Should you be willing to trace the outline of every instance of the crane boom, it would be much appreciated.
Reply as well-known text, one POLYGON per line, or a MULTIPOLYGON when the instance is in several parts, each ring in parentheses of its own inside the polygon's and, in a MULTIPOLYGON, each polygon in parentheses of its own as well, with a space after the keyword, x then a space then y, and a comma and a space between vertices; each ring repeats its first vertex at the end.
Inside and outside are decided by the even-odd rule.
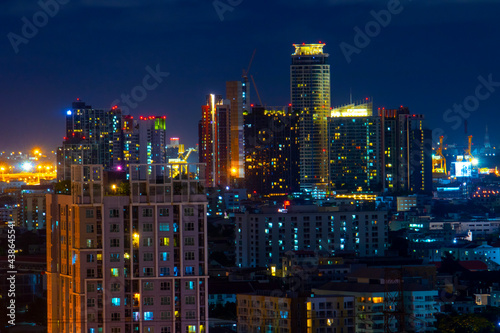
POLYGON ((247 78, 252 64, 256 53, 256 50, 258 49, 254 49, 253 53, 250 60, 248 67, 246 71, 243 68, 243 72, 242 76, 243 78, 247 78))
POLYGON ((259 93, 253 77, 253 75, 250 75, 252 82, 258 98, 259 100, 260 105, 263 106, 263 104, 259 93))

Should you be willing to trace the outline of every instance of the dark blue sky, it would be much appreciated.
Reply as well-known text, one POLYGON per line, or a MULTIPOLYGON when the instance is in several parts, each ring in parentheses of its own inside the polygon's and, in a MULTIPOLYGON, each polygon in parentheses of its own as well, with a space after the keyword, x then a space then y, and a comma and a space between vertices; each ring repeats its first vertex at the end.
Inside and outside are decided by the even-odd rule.
MULTIPOLYGON (((370 12, 386 9, 391 1, 367 0, 278 0, 274 1, 244 0, 219 0, 223 3, 241 3, 223 14, 224 20, 220 20, 212 1, 180 0, 67 0, 34 37, 19 45, 17 55, 7 36, 12 33, 22 36, 23 16, 31 22, 41 9, 36 0, 5 0, 0 3, 1 32, 0 51, 0 150, 18 150, 40 145, 45 149, 53 149, 60 144, 64 133, 64 112, 77 97, 97 108, 109 108, 113 101, 141 84, 149 66, 170 73, 130 114, 137 115, 167 115, 169 136, 179 136, 186 144, 195 144, 197 140, 197 125, 206 93, 225 93, 225 81, 240 79, 242 69, 247 67, 253 50, 257 51, 251 70, 264 103, 268 105, 285 105, 289 103, 289 65, 294 43, 322 41, 326 43, 325 51, 329 53, 332 77, 332 106, 348 103, 350 88, 354 99, 373 97, 375 106, 393 108, 406 104, 413 112, 426 114, 429 127, 441 127, 448 137, 447 143, 462 140, 464 133, 463 126, 453 129, 454 122, 445 122, 442 115, 456 103, 461 104, 469 96, 474 96, 481 76, 500 83, 499 2, 475 0, 401 0, 401 12, 391 15, 391 23, 371 39, 369 44, 347 62, 339 45, 343 42, 354 45, 355 26, 365 30, 365 25, 374 19, 370 12)), ((491 142, 496 143, 499 139, 495 125, 499 122, 500 88, 495 86, 487 98, 481 100, 468 119, 469 134, 475 135, 475 144, 482 144, 485 126, 489 124, 491 142)), ((253 91, 252 102, 257 103, 256 95, 253 91)))

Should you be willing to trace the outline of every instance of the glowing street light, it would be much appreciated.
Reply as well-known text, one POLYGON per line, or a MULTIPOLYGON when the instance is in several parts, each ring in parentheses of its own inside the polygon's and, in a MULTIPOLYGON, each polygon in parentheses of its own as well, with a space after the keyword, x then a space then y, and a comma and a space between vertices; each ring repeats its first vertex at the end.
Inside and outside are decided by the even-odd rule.
POLYGON ((26 162, 21 165, 23 166, 21 166, 24 171, 29 172, 32 168, 33 170, 33 166, 30 162, 26 162))

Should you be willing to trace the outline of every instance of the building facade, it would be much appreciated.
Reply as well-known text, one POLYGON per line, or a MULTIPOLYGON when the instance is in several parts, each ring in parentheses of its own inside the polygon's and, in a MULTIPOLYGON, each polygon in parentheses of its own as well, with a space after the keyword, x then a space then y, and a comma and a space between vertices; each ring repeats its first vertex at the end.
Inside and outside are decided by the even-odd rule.
POLYGON ((222 99, 222 95, 214 95, 212 94, 207 96, 207 104, 202 106, 202 118, 199 124, 199 162, 206 165, 206 185, 211 187, 222 186, 226 186, 230 183, 232 178, 231 173, 231 106, 230 101, 222 99))
POLYGON ((261 195, 285 195, 300 190, 299 184, 298 125, 298 115, 291 112, 291 108, 267 107, 253 107, 251 113, 245 116, 244 132, 245 136, 245 164, 246 186, 249 192, 261 195))
POLYGON ((129 193, 116 193, 116 186, 119 181, 106 176, 101 165, 72 166, 72 195, 51 194, 47 196, 48 215, 47 242, 47 272, 48 332, 55 333, 86 332, 90 333, 161 332, 208 332, 208 276, 206 222, 206 196, 204 192, 203 170, 200 165, 191 165, 202 173, 184 172, 189 169, 172 163, 130 166, 129 193))
POLYGON ((226 81, 226 97, 229 101, 230 105, 230 114, 231 158, 231 175, 236 178, 245 178, 244 167, 244 157, 245 159, 244 146, 243 119, 245 113, 248 113, 250 105, 249 104, 249 89, 245 88, 248 82, 236 81, 226 81))
POLYGON ((291 89, 291 100, 293 111, 300 114, 299 136, 300 156, 300 189, 311 190, 318 188, 326 190, 328 179, 327 128, 327 119, 330 114, 331 99, 330 94, 330 66, 328 62, 328 54, 323 52, 324 43, 320 44, 294 44, 295 50, 291 57, 290 75, 291 89))
POLYGON ((438 295, 438 291, 428 286, 412 285, 407 284, 402 287, 402 297, 400 297, 399 291, 393 291, 398 287, 395 285, 390 285, 370 283, 350 282, 341 283, 331 282, 317 289, 313 289, 313 292, 318 295, 340 294, 353 297, 355 306, 354 313, 355 332, 364 333, 370 333, 397 332, 400 325, 394 317, 398 315, 390 315, 390 311, 394 311, 394 306, 401 306, 401 303, 390 303, 386 298, 393 297, 403 302, 404 310, 404 327, 406 332, 433 332, 436 330, 435 325, 436 304, 434 297, 438 295))
POLYGON ((66 133, 62 147, 58 147, 58 181, 64 180, 69 181, 71 177, 71 165, 98 164, 103 165, 106 170, 116 170, 125 169, 131 164, 143 164, 166 163, 166 116, 142 116, 137 119, 129 115, 122 115, 121 110, 115 107, 108 111, 94 108, 78 100, 72 104, 72 108, 66 112, 66 133))
POLYGON ((330 189, 335 190, 362 191, 378 191, 381 187, 381 158, 382 148, 381 127, 380 116, 371 116, 372 110, 371 102, 366 104, 356 105, 352 104, 345 108, 333 109, 332 117, 328 119, 329 157, 329 171, 330 189))
POLYGON ((17 201, 19 205, 17 211, 17 225, 25 228, 28 230, 46 229, 46 194, 53 193, 53 185, 22 185, 18 195, 18 199, 17 201))
POLYGON ((271 208, 262 207, 259 212, 235 213, 236 231, 236 263, 238 267, 263 267, 272 265, 281 266, 281 258, 290 250, 324 250, 336 255, 345 252, 352 252, 360 256, 385 256, 388 236, 387 231, 388 221, 387 212, 377 211, 342 212, 310 205, 312 206, 292 206, 288 207, 287 213, 279 213, 277 208, 271 208))
POLYGON ((410 114, 409 108, 402 107, 401 108, 392 110, 378 110, 381 117, 383 132, 383 140, 384 154, 382 155, 384 171, 383 180, 383 187, 391 192, 404 193, 430 193, 432 189, 432 132, 424 127, 424 116, 417 114, 410 114))
POLYGON ((95 109, 78 99, 77 101, 72 103, 72 108, 66 111, 66 132, 62 146, 58 150, 58 180, 70 180, 71 176, 71 166, 77 164, 103 164, 107 169, 119 164, 122 158, 121 130, 122 126, 122 115, 120 110, 116 108, 107 111, 102 109, 95 109))

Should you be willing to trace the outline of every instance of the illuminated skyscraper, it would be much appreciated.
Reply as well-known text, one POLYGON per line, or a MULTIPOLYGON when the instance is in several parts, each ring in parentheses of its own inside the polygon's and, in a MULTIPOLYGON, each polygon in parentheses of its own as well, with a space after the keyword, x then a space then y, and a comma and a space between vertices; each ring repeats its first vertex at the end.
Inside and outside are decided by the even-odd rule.
POLYGON ((123 117, 123 147, 124 152, 123 167, 127 167, 131 164, 144 164, 167 163, 166 152, 166 116, 141 116, 137 119, 127 115, 123 117))
POLYGON ((261 195, 284 195, 299 191, 299 169, 298 146, 298 115, 291 112, 291 107, 266 107, 258 106, 252 108, 252 112, 244 117, 245 147, 246 152, 245 163, 245 173, 246 187, 249 192, 261 195))
POLYGON ((120 163, 122 158, 123 148, 121 140, 122 115, 120 110, 116 108, 108 111, 100 109, 95 109, 81 101, 78 100, 72 104, 72 108, 66 111, 66 133, 62 147, 58 149, 58 180, 70 180, 71 165, 78 164, 100 164, 105 166, 105 168, 110 168, 120 163))
POLYGON ((305 190, 322 189, 326 190, 328 179, 328 159, 327 144, 328 140, 327 129, 327 119, 330 115, 330 66, 328 62, 328 54, 323 52, 324 43, 322 44, 294 44, 295 51, 292 55, 292 63, 290 68, 291 98, 293 111, 300 114, 299 132, 300 160, 300 187, 305 190))
POLYGON ((212 187, 229 185, 231 178, 231 137, 230 124, 231 110, 229 100, 223 100, 221 95, 216 95, 212 94, 207 96, 207 104, 202 106, 202 118, 199 123, 199 162, 206 164, 206 185, 212 187))
POLYGON ((203 170, 199 164, 146 164, 131 166, 128 181, 113 178, 111 173, 104 172, 102 165, 73 165, 72 170, 72 195, 52 194, 47 195, 47 295, 48 333, 83 332, 87 333, 164 332, 208 332, 208 263, 206 209, 206 196, 204 187, 203 170), (198 172, 186 172, 194 169, 198 172))
POLYGON ((367 102, 360 104, 352 104, 339 108, 333 109, 328 122, 329 136, 329 171, 330 185, 332 190, 343 190, 354 191, 358 190, 367 191, 367 190, 376 191, 380 190, 381 136, 381 122, 379 116, 372 116, 372 102, 367 102))
POLYGON ((230 119, 231 123, 231 176, 235 178, 245 178, 244 162, 245 154, 244 150, 243 127, 243 115, 249 112, 249 107, 248 103, 249 97, 249 89, 247 89, 247 82, 235 81, 228 81, 226 84, 226 98, 229 100, 231 109, 230 119))
POLYGON ((382 178, 384 189, 392 192, 403 193, 430 193, 432 190, 432 132, 424 127, 424 116, 420 114, 410 114, 408 107, 401 107, 398 109, 389 110, 383 109, 379 109, 379 113, 381 117, 383 132, 383 141, 384 153, 382 157, 383 170, 384 174, 382 178))
POLYGON ((108 111, 93 108, 78 100, 72 104, 72 109, 66 111, 66 135, 63 142, 63 146, 58 149, 58 180, 70 180, 70 175, 71 166, 77 164, 102 164, 106 170, 126 168, 130 164, 143 164, 166 163, 166 116, 150 116, 137 119, 129 115, 122 115, 121 110, 115 107, 108 111))

